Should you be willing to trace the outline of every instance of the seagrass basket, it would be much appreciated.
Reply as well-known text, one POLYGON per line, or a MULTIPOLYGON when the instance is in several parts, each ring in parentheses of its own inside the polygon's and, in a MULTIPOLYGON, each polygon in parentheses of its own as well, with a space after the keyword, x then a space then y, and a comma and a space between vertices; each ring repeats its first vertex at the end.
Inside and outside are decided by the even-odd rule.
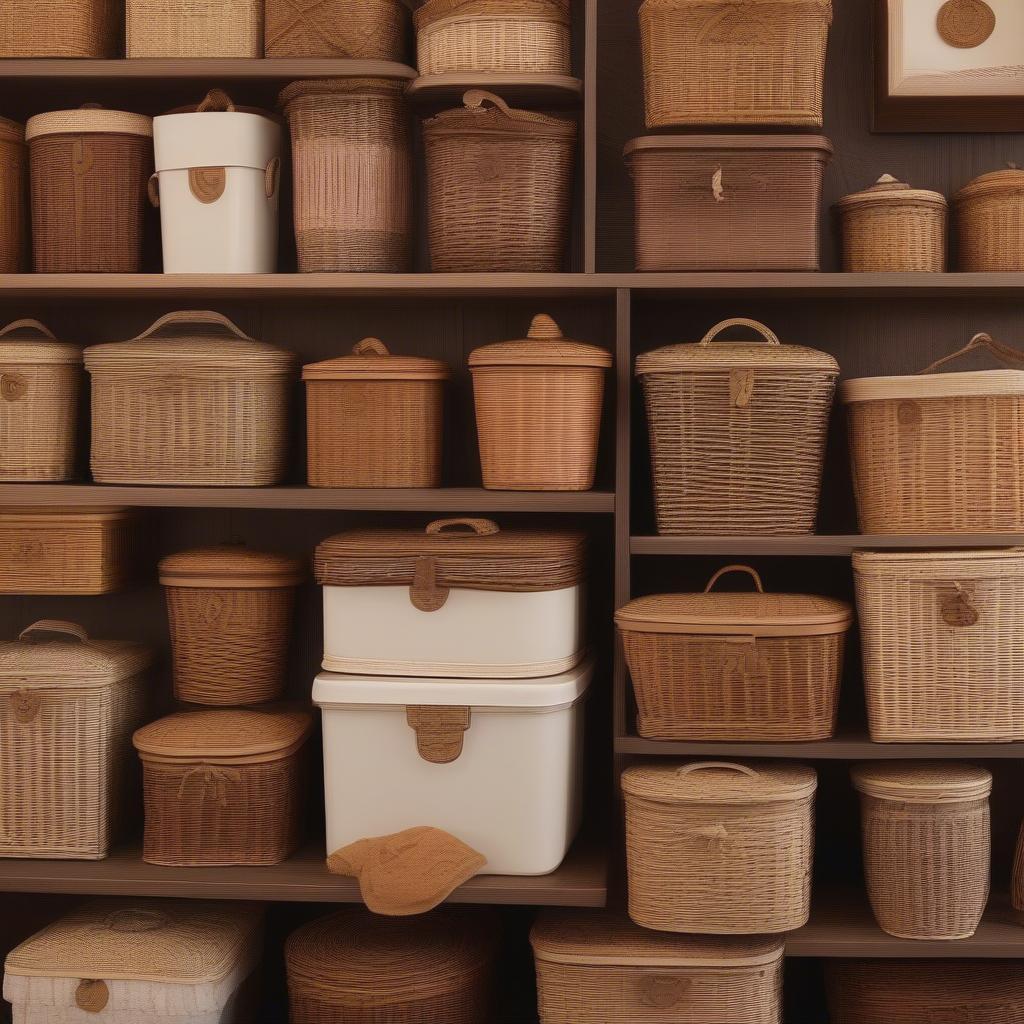
POLYGON ((739 318, 716 324, 699 343, 667 346, 638 356, 635 369, 643 387, 648 418, 657 527, 660 534, 742 535, 751 534, 806 534, 814 531, 829 418, 839 366, 831 355, 809 348, 781 343, 771 330, 756 321, 739 318), (713 342, 725 329, 737 325, 751 327, 768 343, 713 342))
POLYGON ((401 273, 411 269, 413 225, 413 176, 410 131, 401 81, 381 78, 351 78, 292 82, 279 96, 290 125, 294 182, 294 220, 300 272, 354 272, 401 273))
POLYGON ((356 343, 349 355, 307 365, 301 373, 306 384, 308 484, 314 487, 437 487, 441 486, 444 385, 451 375, 448 366, 440 361, 421 357, 392 355, 381 340, 371 337, 356 343))
POLYGON ((730 565, 713 574, 702 594, 661 594, 635 599, 614 613, 638 706, 637 731, 644 738, 664 740, 807 741, 827 739, 834 734, 845 639, 853 618, 849 604, 833 599, 799 594, 765 594, 759 575, 749 566, 730 565), (725 573, 746 572, 754 581, 757 593, 714 593, 714 586, 725 573))
POLYGON ((264 56, 272 58, 342 58, 404 62, 407 56, 409 33, 409 16, 407 4, 401 0, 264 0, 265 22, 264 56))
POLYGON ((137 778, 130 740, 132 731, 144 720, 147 700, 146 671, 153 657, 141 644, 90 639, 81 625, 43 619, 23 629, 17 641, 0 641, 0 856, 25 858, 102 859, 116 836, 137 778))
POLYGON ((0 118, 0 273, 10 274, 23 272, 26 268, 28 241, 27 233, 28 179, 28 161, 24 127, 20 124, 5 118, 0 118))
POLYGON ((873 912, 880 927, 891 936, 914 939, 961 939, 971 936, 979 924, 988 899, 990 879, 990 819, 988 799, 992 783, 991 773, 981 767, 957 762, 873 762, 854 766, 850 773, 861 798, 862 839, 866 885, 873 912))
POLYGON ((594 484, 606 370, 612 365, 611 353, 597 346, 568 340, 552 317, 542 314, 534 317, 526 339, 486 345, 473 351, 468 359, 472 375, 483 486, 488 489, 566 491, 588 491, 594 484))
POLYGON ((1024 272, 1024 169, 1012 168, 982 175, 964 186, 954 197, 959 264, 959 270, 967 272, 1024 272))
POLYGON ((143 859, 150 863, 174 866, 271 865, 287 859, 300 843, 305 795, 304 745, 311 729, 311 717, 308 712, 270 708, 265 710, 223 709, 181 712, 158 720, 136 731, 133 741, 143 765, 145 816, 143 859))
POLYGON ((535 924, 530 937, 534 953, 541 1024, 782 1024, 783 944, 778 938, 727 936, 718 937, 673 935, 641 929, 622 914, 602 911, 544 911, 535 924))
POLYGON ((423 123, 427 181, 428 229, 432 271, 439 272, 556 272, 565 268, 577 128, 574 121, 509 107, 499 96, 479 90, 465 92, 462 107, 444 111, 423 123))
POLYGON ((208 705, 255 705, 280 698, 285 687, 288 646, 296 587, 308 575, 300 558, 250 550, 237 545, 184 551, 166 557, 159 562, 160 581, 165 589, 173 662, 174 693, 179 701, 208 705))
POLYGON ((183 311, 166 314, 130 341, 97 345, 84 350, 85 365, 92 378, 92 472, 96 482, 220 486, 268 486, 279 482, 286 470, 289 396, 295 360, 290 352, 250 338, 226 317, 212 311, 183 311))
POLYGON ((412 917, 391 918, 374 915, 361 908, 347 908, 305 924, 288 937, 285 947, 291 1024, 488 1024, 492 1020, 491 983, 496 951, 498 921, 487 911, 444 909, 412 917))
POLYGON ((121 21, 121 6, 118 0, 5 0, 0 7, 0 58, 112 58, 117 56, 118 38, 121 21))
POLYGON ((736 762, 700 762, 630 766, 623 774, 629 915, 641 927, 662 931, 713 934, 766 934, 794 930, 807 922, 810 907, 815 771, 807 766, 783 762, 754 766, 736 762))
POLYGON ((643 62, 646 123, 648 127, 733 124, 821 126, 823 85, 827 39, 832 17, 831 0, 754 0, 739 4, 733 0, 644 0, 639 12, 643 62))
POLYGON ((125 25, 126 57, 131 58, 171 58, 220 57, 257 58, 263 56, 263 0, 125 0, 125 25))
POLYGON ((58 341, 44 325, 35 320, 17 320, 0 329, 0 481, 66 481, 75 475, 75 449, 79 396, 82 384, 82 350, 77 346, 58 341))

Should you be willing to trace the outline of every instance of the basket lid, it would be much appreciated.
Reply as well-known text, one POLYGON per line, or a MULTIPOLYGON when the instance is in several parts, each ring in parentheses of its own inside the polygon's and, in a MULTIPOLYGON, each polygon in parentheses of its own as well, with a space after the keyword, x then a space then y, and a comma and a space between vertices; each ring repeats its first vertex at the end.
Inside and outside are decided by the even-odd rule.
POLYGON ((760 322, 745 318, 732 318, 715 324, 697 344, 688 343, 665 346, 637 356, 635 373, 639 376, 652 373, 687 371, 692 372, 719 372, 724 369, 739 368, 788 371, 793 370, 817 370, 827 374, 838 375, 839 369, 837 361, 829 354, 804 346, 783 344, 772 330, 760 322), (722 332, 734 326, 749 327, 761 336, 762 341, 744 342, 731 341, 712 344, 722 332))
POLYGON ((841 198, 836 205, 839 209, 845 209, 875 205, 898 205, 907 204, 928 205, 945 210, 947 206, 946 198, 938 192, 913 188, 908 184, 899 181, 890 174, 883 174, 875 184, 864 190, 841 198))
POLYGON ((543 136, 560 139, 572 139, 577 130, 575 121, 511 107, 498 95, 479 89, 472 89, 463 94, 463 106, 442 111, 422 124, 425 138, 442 134, 499 135, 505 136, 514 135, 543 136))
POLYGON ((25 139, 25 129, 23 125, 8 118, 0 117, 0 141, 24 143, 25 139))
MULTIPOLYGON (((492 1, 490 8, 496 17, 511 16, 524 12, 545 20, 568 27, 570 23, 570 0, 521 0, 511 8, 507 1, 496 3, 492 1)), ((441 20, 459 13, 460 9, 467 6, 467 0, 425 0, 413 13, 415 28, 420 31, 441 20)), ((470 4, 473 15, 487 12, 489 6, 485 3, 470 4)))
POLYGON ((749 763, 716 761, 699 761, 682 765, 662 764, 630 766, 622 774, 622 787, 625 793, 661 803, 756 804, 781 802, 802 799, 815 793, 817 782, 815 770, 810 766, 787 762, 762 763, 755 766, 749 763))
POLYGON ((988 796, 992 787, 992 775, 988 770, 976 765, 957 762, 892 762, 879 761, 854 765, 851 769, 851 776, 854 786, 859 792, 875 797, 910 803, 941 804, 973 800, 988 796))
POLYGON ((446 380, 450 378, 450 369, 444 362, 428 358, 392 354, 381 340, 370 337, 362 340, 354 345, 350 354, 310 364, 303 367, 302 376, 304 380, 446 380))
POLYGON ((972 578, 1004 577, 1010 573, 1018 574, 1024 571, 1024 547, 1007 547, 1009 548, 953 549, 923 551, 895 550, 873 551, 853 551, 852 564, 858 575, 897 575, 904 581, 920 579, 938 583, 937 573, 949 573, 949 578, 957 578, 969 565, 972 578))
POLYGON ((56 111, 35 115, 28 120, 25 130, 25 140, 56 134, 104 133, 152 137, 152 117, 130 112, 106 109, 95 105, 86 105, 77 109, 56 111))
POLYGON ((0 328, 0 363, 9 365, 16 364, 30 364, 81 365, 83 358, 81 346, 58 341, 52 332, 37 319, 19 319, 0 328))
MULTIPOLYGON (((756 151, 760 153, 767 151, 779 152, 812 151, 820 153, 826 161, 833 155, 833 146, 827 138, 817 135, 678 135, 652 135, 637 137, 626 143, 623 153, 625 157, 644 151, 712 151, 716 153, 756 151)), ((679 0, 670 0, 675 4, 679 0)))
POLYGON ((598 346, 566 339, 556 321, 546 314, 538 314, 533 319, 526 339, 493 343, 477 348, 470 354, 468 362, 470 367, 483 366, 553 366, 608 367, 612 365, 611 353, 598 346))
POLYGON ((0 506, 0 522, 9 523, 17 522, 53 525, 57 523, 61 525, 84 524, 94 525, 98 523, 124 521, 139 518, 141 514, 138 509, 113 506, 84 507, 78 506, 0 506))
POLYGON ((954 204, 989 196, 1024 194, 1024 170, 1011 163, 1008 168, 984 174, 975 178, 962 187, 954 196, 954 204))
POLYGON ((291 83, 282 90, 278 98, 278 106, 286 112, 289 105, 298 100, 314 97, 345 96, 370 96, 374 95, 397 99, 403 94, 406 81, 417 77, 414 69, 394 64, 395 70, 394 77, 376 76, 372 77, 362 76, 300 80, 291 83))
POLYGON ((158 567, 160 582, 166 586, 258 588, 289 587, 302 582, 307 576, 305 560, 276 552, 255 551, 240 545, 224 545, 215 547, 194 549, 169 555, 161 560, 158 567))

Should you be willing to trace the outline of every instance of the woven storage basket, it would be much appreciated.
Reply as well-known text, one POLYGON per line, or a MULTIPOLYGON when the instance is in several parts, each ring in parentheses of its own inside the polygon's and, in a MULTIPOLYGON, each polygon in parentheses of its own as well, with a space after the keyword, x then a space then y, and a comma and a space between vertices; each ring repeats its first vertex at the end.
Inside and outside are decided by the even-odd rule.
POLYGON ((126 0, 126 57, 131 58, 171 58, 220 57, 257 58, 263 56, 263 0, 126 0))
POLYGON ((842 225, 843 249, 843 269, 847 272, 944 272, 946 267, 947 202, 940 193, 912 188, 889 175, 883 175, 876 184, 863 191, 846 196, 836 206, 842 225))
POLYGON ((253 551, 240 547, 216 547, 181 552, 162 559, 159 565, 160 581, 165 588, 173 661, 174 690, 177 700, 206 705, 235 705, 254 704, 279 699, 285 687, 288 644, 296 586, 307 577, 303 561, 283 555, 253 551))
POLYGON ((300 272, 355 272, 400 273, 411 269, 413 224, 413 174, 409 123, 401 81, 381 78, 357 78, 293 82, 279 97, 290 124, 294 180, 294 220, 300 272))
POLYGON ((0 58, 112 58, 117 56, 118 38, 121 21, 121 6, 118 0, 5 0, 0 7, 0 58))
POLYGON ((409 26, 408 6, 402 0, 264 0, 265 16, 265 56, 273 58, 345 58, 405 62, 408 50, 409 26))
POLYGON ((979 924, 988 899, 990 867, 990 820, 988 798, 992 783, 991 773, 980 767, 954 762, 873 762, 855 766, 850 772, 861 797, 862 839, 867 890, 877 923, 887 934, 910 939, 959 939, 971 936, 979 924))
POLYGON ((643 387, 648 418, 658 533, 727 535, 808 533, 814 531, 830 409, 839 368, 833 356, 810 348, 782 344, 774 333, 755 320, 731 319, 714 326, 699 343, 668 346, 639 356, 635 368, 643 387), (743 342, 711 343, 722 331, 738 324, 756 330, 769 344, 743 342))
POLYGON ((420 357, 391 355, 381 340, 369 337, 354 345, 352 354, 304 366, 302 376, 306 383, 308 483, 314 487, 437 487, 441 486, 444 383, 451 375, 444 362, 420 357))
POLYGON ((535 959, 541 1024, 782 1024, 783 943, 775 938, 677 936, 645 930, 630 922, 624 915, 608 912, 544 911, 532 929, 531 938, 535 959))
POLYGON ((644 738, 666 740, 810 741, 831 738, 835 725, 845 637, 853 617, 848 604, 829 598, 791 594, 765 594, 758 573, 746 566, 727 566, 713 575, 703 594, 663 594, 635 599, 614 614, 638 704, 637 730, 644 738), (712 593, 721 575, 734 571, 747 572, 754 580, 758 593, 712 593))
POLYGON ((177 866, 224 865, 272 865, 287 859, 300 843, 305 789, 303 748, 311 728, 311 716, 305 711, 219 709, 172 714, 138 730, 132 738, 143 764, 145 811, 143 859, 150 863, 177 866))
POLYGON ((82 378, 82 351, 78 346, 59 342, 45 326, 34 320, 18 320, 0 330, 0 481, 66 481, 75 475, 75 443, 82 378))
POLYGON ((17 641, 0 642, 0 856, 78 859, 103 859, 114 840, 136 777, 129 737, 144 718, 147 695, 145 672, 151 661, 151 652, 137 643, 91 640, 79 625, 43 619, 24 629, 17 641))
POLYGON ((471 910, 439 910, 425 915, 397 918, 377 917, 360 908, 348 908, 304 925, 289 936, 285 945, 291 1024, 488 1024, 491 1020, 491 978, 496 951, 497 923, 489 913, 471 910))
POLYGON ((226 317, 208 310, 168 313, 131 341, 103 344, 85 349, 85 365, 92 377, 92 472, 96 482, 222 486, 268 486, 279 482, 286 471, 289 394, 295 360, 291 352, 251 339, 226 317))
POLYGON ((41 114, 29 119, 26 129, 30 160, 33 268, 36 273, 138 273, 142 268, 142 244, 147 182, 153 168, 152 118, 138 114, 87 107, 41 114))
POLYGON ((24 128, 21 124, 0 117, 0 273, 9 274, 24 272, 27 262, 27 204, 28 162, 24 128))
POLYGON ((757 766, 727 762, 694 762, 687 764, 634 765, 623 772, 629 915, 640 926, 663 931, 715 934, 777 933, 801 927, 809 917, 813 847, 813 805, 817 779, 812 767, 782 762, 757 766))
POLYGON ((643 59, 646 126, 743 124, 821 126, 826 45, 832 15, 831 0, 644 0, 639 12, 643 59))
POLYGON ((423 123, 427 182, 429 242, 433 272, 557 272, 564 268, 567 247, 577 126, 576 122, 509 107, 500 97, 480 90, 470 90, 463 96, 464 107, 445 111, 423 123))
POLYGON ((959 270, 967 272, 1024 272, 1024 169, 1012 168, 983 175, 964 186, 954 197, 959 264, 959 270))

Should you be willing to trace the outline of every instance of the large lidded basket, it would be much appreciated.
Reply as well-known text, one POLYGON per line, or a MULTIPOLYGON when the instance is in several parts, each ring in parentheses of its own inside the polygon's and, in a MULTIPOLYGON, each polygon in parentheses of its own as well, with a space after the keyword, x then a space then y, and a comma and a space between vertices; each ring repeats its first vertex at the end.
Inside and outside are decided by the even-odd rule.
POLYGON ((807 347, 781 344, 775 333, 756 321, 735 318, 714 326, 699 343, 667 346, 637 357, 636 372, 642 383, 648 415, 656 516, 658 533, 719 535, 808 533, 814 531, 830 409, 839 368, 833 356, 807 347), (748 325, 760 334, 768 344, 745 342, 711 343, 723 330, 734 325, 748 325))
POLYGON ((27 221, 28 187, 28 158, 25 140, 25 130, 22 124, 0 117, 0 273, 11 274, 23 272, 26 266, 28 242, 27 221))
POLYGON ((220 57, 257 58, 263 56, 263 0, 125 0, 126 57, 131 58, 173 58, 220 57))
POLYGON ((404 0, 264 0, 265 18, 264 55, 269 58, 340 58, 405 62, 409 29, 408 5, 404 0))
POLYGON ((964 186, 953 199, 960 271, 968 272, 1024 272, 1024 169, 1012 168, 982 175, 964 186))
POLYGON ((119 0, 5 0, 0 9, 0 58, 114 58, 116 54, 121 17, 119 0))
POLYGON ((849 604, 834 599, 800 594, 765 594, 758 573, 746 566, 726 566, 713 576, 702 594, 663 594, 637 598, 614 614, 638 704, 637 731, 644 738, 666 740, 814 741, 831 738, 835 727, 845 636, 853 620, 849 604), (721 575, 733 571, 748 572, 757 587, 757 593, 725 593, 713 591, 721 575))
POLYGON ((134 774, 130 735, 144 718, 147 698, 145 673, 153 658, 150 651, 138 643, 91 640, 79 625, 42 619, 23 630, 17 641, 0 642, 0 856, 76 859, 104 858, 123 818, 134 774))

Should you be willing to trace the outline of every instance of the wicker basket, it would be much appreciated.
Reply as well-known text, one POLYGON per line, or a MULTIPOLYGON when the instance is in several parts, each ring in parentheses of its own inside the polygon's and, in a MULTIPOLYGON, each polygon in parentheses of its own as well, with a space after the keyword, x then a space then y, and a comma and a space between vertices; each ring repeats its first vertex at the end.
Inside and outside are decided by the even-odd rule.
POLYGON ((379 339, 367 338, 354 345, 352 354, 304 366, 302 376, 306 383, 308 483, 314 487, 372 487, 431 488, 441 486, 444 382, 451 376, 444 362, 420 357, 392 355, 379 339))
POLYGON ((290 124, 293 152, 294 186, 294 217, 300 272, 354 272, 399 273, 411 270, 413 225, 413 173, 409 124, 401 81, 381 78, 356 78, 293 82, 279 97, 290 124))
POLYGON ((677 936, 644 930, 631 923, 624 915, 608 912, 544 911, 532 929, 531 938, 535 959, 541 1024, 782 1024, 783 943, 775 938, 677 936))
POLYGON ((393 918, 375 916, 360 908, 347 908, 304 925, 289 936, 285 945, 291 1024, 488 1024, 491 1020, 491 979, 496 952, 497 922, 489 913, 471 910, 440 910, 420 916, 393 918))
POLYGON ((119 0, 5 0, 0 7, 0 58, 112 58, 117 56, 119 30, 121 23, 121 5, 119 0))
POLYGON ((715 573, 702 594, 664 594, 635 599, 614 614, 638 704, 637 731, 644 738, 664 740, 810 741, 831 738, 835 727, 845 636, 853 620, 850 605, 834 599, 794 594, 765 594, 758 573, 746 566, 727 566, 715 573), (721 575, 734 571, 747 572, 754 580, 758 593, 711 593, 721 575))
POLYGON ((967 272, 1024 272, 1024 169, 1013 168, 983 175, 973 180, 957 193, 953 201, 956 219, 956 230, 960 270, 967 272))
POLYGON ((569 75, 571 71, 570 41, 571 37, 570 0, 427 0, 415 12, 418 70, 423 76, 464 72, 500 72, 569 75))
POLYGON ((181 552, 162 559, 159 565, 160 581, 165 588, 173 661, 174 693, 179 701, 208 705, 235 705, 256 704, 281 698, 286 682, 286 662, 296 586, 307 577, 303 561, 289 556, 253 551, 240 547, 217 547, 181 552))
POLYGON ((1013 908, 1018 911, 1024 911, 1024 821, 1022 823, 1017 840, 1012 871, 1011 894, 1011 900, 1013 908))
POLYGON ((713 327, 699 343, 668 346, 637 357, 636 372, 643 386, 649 424, 657 530, 663 534, 743 535, 752 534, 800 534, 814 531, 830 409, 839 369, 834 357, 813 349, 780 343, 775 333, 756 321, 732 318, 713 327), (722 331, 735 325, 750 326, 769 343, 734 342, 710 344, 722 331))
POLYGON ((479 90, 471 90, 464 94, 464 107, 445 111, 423 123, 427 181, 429 245, 434 272, 555 272, 565 269, 577 127, 574 121, 511 108, 498 96, 479 90))
POLYGON ((257 58, 263 56, 263 0, 125 0, 126 26, 126 57, 131 58, 175 58, 218 57, 257 58))
POLYGON ((78 346, 59 342, 45 326, 34 320, 18 320, 0 330, 0 481, 66 481, 75 475, 75 438, 78 420, 78 405, 82 382, 82 352, 78 346))
POLYGON ((41 620, 23 630, 17 642, 0 642, 0 853, 1 857, 84 859, 103 859, 117 834, 125 804, 136 782, 130 740, 131 732, 144 720, 147 692, 145 675, 152 654, 140 644, 89 639, 84 629, 71 623, 41 620))
POLYGON ((940 193, 912 188, 889 175, 883 175, 876 184, 865 190, 845 197, 836 206, 842 225, 843 247, 843 270, 849 272, 944 272, 946 268, 947 202, 940 193))
POLYGON ((272 58, 342 58, 404 62, 407 56, 409 35, 409 17, 407 4, 402 0, 264 0, 265 18, 265 56, 272 58))
POLYGON ((494 343, 477 349, 470 354, 483 485, 489 489, 561 491, 584 491, 594 485, 606 369, 612 365, 611 353, 602 348, 565 339, 560 328, 549 316, 542 314, 534 317, 526 340, 494 343))
POLYGON ((137 730, 132 739, 143 764, 145 807, 143 859, 150 863, 174 866, 273 865, 288 858, 301 841, 305 783, 303 748, 311 728, 311 716, 305 711, 220 709, 176 713, 137 730))
POLYGON ((84 350, 85 365, 92 377, 92 472, 96 482, 222 486, 268 486, 279 482, 286 471, 289 393, 295 359, 291 353, 250 338, 222 314, 208 311, 186 311, 167 314, 131 341, 98 345, 84 350))
POLYGON ((669 764, 631 766, 623 774, 629 914, 639 926, 663 931, 726 934, 776 933, 799 928, 808 920, 810 907, 815 771, 810 767, 782 762, 757 766, 726 762, 694 762, 680 766, 669 764))
POLYGON ((820 128, 822 121, 822 98, 827 38, 832 15, 830 0, 755 0, 738 4, 735 0, 644 0, 639 13, 643 61, 646 123, 649 128, 677 125, 795 125, 820 128))
POLYGON ((27 186, 28 180, 27 153, 24 128, 21 124, 0 117, 0 274, 22 273, 27 267, 27 186))
POLYGON ((991 773, 980 767, 954 762, 874 762, 855 766, 850 772, 861 799, 863 854, 868 895, 878 924, 887 934, 910 939, 961 939, 971 936, 979 924, 988 899, 990 870, 990 820, 988 800, 992 782, 991 773))

